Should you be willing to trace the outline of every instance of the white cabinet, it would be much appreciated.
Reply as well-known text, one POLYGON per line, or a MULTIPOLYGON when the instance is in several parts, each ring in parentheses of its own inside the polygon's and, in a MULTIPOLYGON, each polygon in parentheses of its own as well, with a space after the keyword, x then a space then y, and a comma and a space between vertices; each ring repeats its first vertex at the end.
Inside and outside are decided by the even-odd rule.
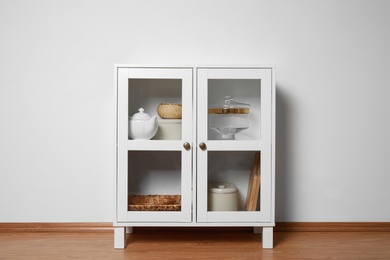
MULTIPOLYGON (((274 68, 265 66, 250 67, 161 67, 118 65, 115 68, 115 87, 117 92, 116 121, 115 216, 114 225, 115 229, 114 244, 115 248, 122 248, 126 247, 125 232, 136 226, 181 226, 185 227, 208 226, 250 226, 263 229, 263 247, 272 249, 274 219, 275 191, 275 93, 274 68), (133 140, 129 138, 128 131, 129 117, 138 111, 141 107, 151 116, 157 115, 157 109, 160 103, 176 103, 182 106, 181 135, 167 140, 161 137, 150 140, 133 140), (235 140, 224 140, 221 134, 209 127, 211 123, 210 105, 222 102, 226 96, 231 96, 236 101, 250 105, 249 113, 249 127, 235 134, 235 140), (237 187, 234 193, 236 208, 232 210, 217 211, 210 207, 210 199, 216 198, 210 192, 211 183, 230 183, 237 187), (249 210, 246 206, 250 191, 250 180, 257 171, 260 183, 255 194, 255 205, 249 210), (256 153, 260 154, 260 163, 255 163, 256 153)), ((229 197, 219 194, 223 199, 229 197)))

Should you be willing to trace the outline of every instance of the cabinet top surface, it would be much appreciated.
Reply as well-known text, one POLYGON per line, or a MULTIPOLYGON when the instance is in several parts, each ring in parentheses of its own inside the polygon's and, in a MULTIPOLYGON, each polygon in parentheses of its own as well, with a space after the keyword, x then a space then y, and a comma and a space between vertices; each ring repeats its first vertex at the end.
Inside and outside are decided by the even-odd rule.
POLYGON ((239 68, 237 69, 254 68, 273 69, 276 67, 273 65, 258 64, 254 65, 209 65, 205 64, 191 65, 184 65, 186 64, 178 65, 172 65, 166 64, 162 65, 140 64, 114 64, 115 69, 116 68, 222 68, 220 69, 227 68, 239 68))

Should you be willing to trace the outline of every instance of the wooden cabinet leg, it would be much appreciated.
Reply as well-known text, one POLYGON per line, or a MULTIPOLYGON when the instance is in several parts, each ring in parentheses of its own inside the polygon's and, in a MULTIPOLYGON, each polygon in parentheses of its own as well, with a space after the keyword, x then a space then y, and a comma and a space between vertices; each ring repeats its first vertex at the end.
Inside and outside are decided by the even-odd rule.
POLYGON ((126 246, 126 228, 124 227, 114 227, 114 248, 117 249, 124 249, 126 246))
POLYGON ((273 248, 273 227, 263 227, 262 234, 262 242, 263 248, 273 248))

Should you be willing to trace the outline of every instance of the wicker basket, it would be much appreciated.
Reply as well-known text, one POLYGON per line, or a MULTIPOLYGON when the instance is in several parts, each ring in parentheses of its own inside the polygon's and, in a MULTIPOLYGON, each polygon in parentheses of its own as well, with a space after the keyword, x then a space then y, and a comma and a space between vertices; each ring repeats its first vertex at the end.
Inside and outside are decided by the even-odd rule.
POLYGON ((157 111, 158 114, 161 118, 166 119, 181 119, 182 117, 182 106, 181 104, 173 103, 162 103, 158 106, 157 111))
POLYGON ((128 210, 131 211, 181 211, 181 195, 128 195, 128 210))

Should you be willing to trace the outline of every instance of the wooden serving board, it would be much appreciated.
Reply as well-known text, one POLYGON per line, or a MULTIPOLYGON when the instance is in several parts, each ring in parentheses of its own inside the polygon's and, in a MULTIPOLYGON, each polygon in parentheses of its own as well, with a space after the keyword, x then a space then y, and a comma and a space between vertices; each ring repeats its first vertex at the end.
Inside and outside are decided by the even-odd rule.
POLYGON ((250 176, 248 187, 246 202, 245 209, 247 211, 255 211, 258 203, 259 198, 260 184, 260 154, 259 152, 255 154, 255 157, 251 175, 250 176))

